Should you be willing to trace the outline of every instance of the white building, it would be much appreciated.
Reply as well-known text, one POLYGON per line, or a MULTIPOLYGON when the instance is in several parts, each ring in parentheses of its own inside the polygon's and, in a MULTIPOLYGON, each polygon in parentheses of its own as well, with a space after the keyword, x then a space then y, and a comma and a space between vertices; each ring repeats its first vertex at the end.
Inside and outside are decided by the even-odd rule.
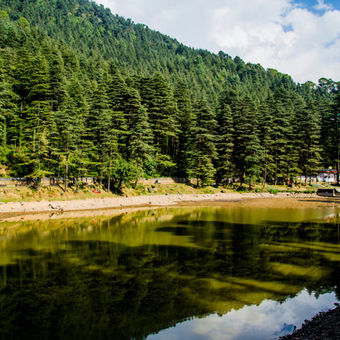
POLYGON ((337 181, 337 171, 334 169, 322 169, 320 170, 319 171, 319 175, 318 173, 317 179, 319 182, 328 183, 332 183, 337 181))

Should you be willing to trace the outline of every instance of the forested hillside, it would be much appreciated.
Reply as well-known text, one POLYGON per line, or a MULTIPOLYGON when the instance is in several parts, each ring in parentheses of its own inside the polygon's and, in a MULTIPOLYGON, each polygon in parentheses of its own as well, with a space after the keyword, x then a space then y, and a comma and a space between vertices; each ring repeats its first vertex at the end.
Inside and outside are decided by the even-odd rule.
POLYGON ((296 85, 291 78, 274 70, 265 70, 260 65, 246 64, 238 57, 233 59, 221 51, 217 56, 207 51, 189 48, 170 38, 141 25, 114 15, 107 9, 87 0, 0 0, 0 159, 3 175, 34 178, 37 186, 42 177, 63 177, 66 190, 69 178, 94 177, 109 190, 118 189, 126 182, 146 176, 174 176, 180 178, 197 178, 198 184, 224 183, 234 179, 250 182, 285 183, 292 181, 299 175, 309 176, 322 167, 336 167, 339 150, 338 123, 340 107, 339 83, 322 78, 317 86, 311 82, 296 85))

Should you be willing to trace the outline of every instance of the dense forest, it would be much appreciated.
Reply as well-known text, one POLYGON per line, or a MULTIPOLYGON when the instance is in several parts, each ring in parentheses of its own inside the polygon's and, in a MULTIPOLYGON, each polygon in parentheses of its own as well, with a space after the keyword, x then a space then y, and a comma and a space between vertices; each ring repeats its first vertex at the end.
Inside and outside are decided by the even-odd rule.
POLYGON ((301 175, 306 178, 316 173, 319 168, 338 167, 339 148, 340 88, 339 82, 323 78, 317 83, 296 84, 290 77, 275 70, 243 62, 239 57, 233 58, 222 52, 216 55, 204 50, 192 49, 167 36, 113 14, 107 9, 88 0, 0 0, 0 155, 1 175, 6 176, 31 178, 37 187, 43 177, 63 178, 66 191, 70 179, 76 180, 89 176, 96 178, 100 186, 109 190, 118 190, 124 184, 145 177, 171 176, 185 180, 196 178, 197 185, 224 184, 232 181, 280 184, 292 183, 301 175))

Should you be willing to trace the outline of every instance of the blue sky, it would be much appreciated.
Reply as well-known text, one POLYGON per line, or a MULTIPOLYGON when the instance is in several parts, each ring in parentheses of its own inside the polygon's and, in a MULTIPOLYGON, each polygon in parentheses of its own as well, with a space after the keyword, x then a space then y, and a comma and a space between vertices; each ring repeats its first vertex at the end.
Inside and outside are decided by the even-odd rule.
MULTIPOLYGON (((317 3, 317 1, 313 0, 302 0, 300 1, 296 1, 296 3, 298 3, 302 4, 302 6, 316 13, 320 12, 318 11, 314 8, 317 3)), ((326 6, 329 5, 336 9, 340 10, 340 0, 335 0, 331 1, 329 0, 325 0, 324 3, 326 6)))
POLYGON ((310 80, 316 82, 322 77, 331 78, 340 82, 340 0, 192 0, 96 0, 115 13, 127 18, 131 18, 134 22, 145 24, 152 28, 170 36, 191 47, 206 49, 216 53, 221 50, 234 57, 239 56, 247 62, 259 63, 266 68, 274 68, 284 73, 290 74, 294 80, 301 83, 310 80))

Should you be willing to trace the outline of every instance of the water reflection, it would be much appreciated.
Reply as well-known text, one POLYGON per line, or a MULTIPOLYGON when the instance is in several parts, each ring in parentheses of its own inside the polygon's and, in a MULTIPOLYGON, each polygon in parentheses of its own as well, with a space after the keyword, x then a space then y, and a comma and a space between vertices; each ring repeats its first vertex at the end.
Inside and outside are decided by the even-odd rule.
POLYGON ((291 332, 294 330, 294 326, 299 328, 306 318, 310 319, 316 314, 321 311, 326 311, 336 301, 336 297, 334 293, 328 293, 318 296, 308 293, 305 289, 294 298, 288 298, 285 302, 281 303, 270 300, 265 300, 259 305, 245 306, 238 310, 232 310, 228 313, 222 316, 216 314, 210 315, 202 319, 196 318, 179 324, 174 328, 170 328, 148 337, 147 340, 166 340, 170 339, 175 340, 190 339, 215 340, 222 339, 226 340, 230 339, 239 340, 254 340, 273 339, 291 332))
POLYGON ((303 302, 312 313, 331 306, 339 292, 340 248, 336 221, 326 222, 331 214, 338 216, 335 208, 319 209, 289 209, 279 214, 271 209, 249 209, 216 207, 178 208, 143 211, 111 218, 101 217, 66 220, 54 220, 4 224, 0 232, 0 333, 3 338, 57 338, 69 339, 88 338, 141 339, 158 332, 158 336, 172 338, 182 335, 186 338, 238 339, 257 332, 261 339, 291 330, 292 320, 309 317, 303 302), (177 324, 175 328, 164 330, 177 324))

